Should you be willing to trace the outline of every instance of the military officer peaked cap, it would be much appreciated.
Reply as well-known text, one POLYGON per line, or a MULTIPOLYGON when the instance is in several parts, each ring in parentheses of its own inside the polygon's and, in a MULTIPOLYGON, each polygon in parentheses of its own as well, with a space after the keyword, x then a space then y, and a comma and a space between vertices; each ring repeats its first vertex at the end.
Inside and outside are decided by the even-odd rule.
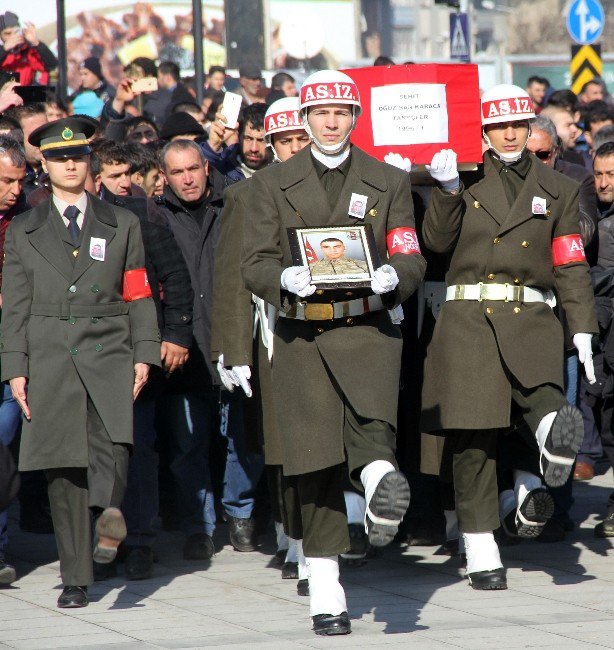
POLYGON ((96 122, 88 118, 78 116, 74 116, 53 121, 43 125, 32 132, 28 139, 30 144, 39 148, 45 158, 66 158, 72 156, 81 156, 91 154, 89 140, 94 134, 96 130, 96 122))

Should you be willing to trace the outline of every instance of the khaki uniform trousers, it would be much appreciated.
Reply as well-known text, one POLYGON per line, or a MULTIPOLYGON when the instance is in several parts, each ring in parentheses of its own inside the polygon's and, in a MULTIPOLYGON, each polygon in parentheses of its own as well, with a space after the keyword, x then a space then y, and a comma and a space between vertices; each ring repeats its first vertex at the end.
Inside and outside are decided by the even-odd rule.
POLYGON ((61 574, 64 585, 77 586, 87 586, 93 584, 92 535, 92 515, 96 518, 107 506, 120 508, 126 488, 129 458, 129 446, 112 443, 93 402, 87 397, 87 429, 89 460, 89 467, 52 468, 45 470, 51 511, 59 557, 61 574))
MULTIPOLYGON (((460 531, 466 533, 490 532, 496 529, 500 526, 498 503, 497 468, 497 453, 498 435, 502 430, 485 429, 483 430, 447 430, 441 469, 441 477, 444 482, 453 482, 456 510, 460 531)), ((564 395, 560 389, 551 385, 543 385, 532 389, 516 386, 512 386, 512 398, 519 409, 527 425, 534 435, 542 418, 547 414, 557 410, 567 403, 564 395)))

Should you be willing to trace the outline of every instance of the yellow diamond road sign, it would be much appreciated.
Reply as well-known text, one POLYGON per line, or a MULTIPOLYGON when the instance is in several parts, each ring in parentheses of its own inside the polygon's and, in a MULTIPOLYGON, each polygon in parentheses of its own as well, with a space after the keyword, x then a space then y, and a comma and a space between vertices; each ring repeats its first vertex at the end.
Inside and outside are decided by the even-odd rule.
POLYGON ((584 84, 596 77, 601 77, 603 70, 603 66, 601 56, 601 45, 572 45, 572 55, 570 68, 572 83, 571 88, 573 92, 577 94, 581 91, 584 84))

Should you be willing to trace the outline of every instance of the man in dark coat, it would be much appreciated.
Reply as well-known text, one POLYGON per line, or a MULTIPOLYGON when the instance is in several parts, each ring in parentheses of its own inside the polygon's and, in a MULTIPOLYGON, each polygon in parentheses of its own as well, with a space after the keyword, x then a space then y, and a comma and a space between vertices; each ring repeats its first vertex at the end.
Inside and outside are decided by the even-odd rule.
MULTIPOLYGON (((189 350, 192 344, 192 313, 194 296, 186 263, 169 226, 158 213, 151 213, 148 198, 131 196, 115 196, 103 183, 99 193, 100 198, 109 203, 129 210, 139 217, 145 253, 145 266, 156 309, 161 337, 161 361, 164 371, 170 375, 181 371, 189 356, 189 350)), ((154 521, 158 513, 158 453, 156 447, 155 415, 157 399, 163 391, 165 383, 161 368, 153 368, 148 384, 134 404, 134 447, 130 460, 126 495, 122 505, 127 525, 124 568, 129 581, 150 578, 153 567, 153 547, 156 537, 154 521)), ((95 565, 97 579, 116 575, 116 565, 95 565)))
POLYGON ((132 434, 133 402, 147 381, 150 365, 160 364, 160 337, 144 265, 145 259, 138 217, 129 212, 102 202, 84 191, 88 170, 90 148, 87 140, 95 130, 90 120, 67 118, 44 125, 29 137, 32 144, 41 148, 54 197, 13 220, 7 232, 3 276, 3 316, 0 343, 2 381, 10 381, 11 389, 25 416, 20 452, 20 469, 46 471, 64 589, 58 600, 58 607, 82 607, 88 605, 87 586, 93 582, 93 561, 111 562, 127 532, 120 507, 125 487, 132 434), (90 524, 91 513, 96 521, 93 553, 90 524))
MULTIPOLYGON (((230 531, 253 527, 252 515, 255 498, 255 490, 263 468, 262 456, 249 452, 244 444, 243 395, 219 390, 220 382, 217 370, 211 359, 211 319, 215 255, 221 225, 220 214, 223 204, 224 177, 207 163, 199 146, 192 141, 179 139, 169 143, 161 153, 162 168, 169 184, 159 202, 187 264, 194 292, 193 339, 190 356, 183 372, 169 380, 169 401, 167 411, 170 419, 172 454, 171 469, 176 479, 183 530, 187 537, 184 547, 184 559, 210 559, 214 552, 212 537, 216 522, 212 488, 212 469, 208 453, 218 430, 226 438, 227 448, 222 504, 229 518, 230 531)), ((247 551, 255 550, 253 535, 240 535, 248 544, 237 545, 238 550, 247 551)))
MULTIPOLYGON (((0 291, 2 283, 2 268, 4 257, 4 246, 6 231, 13 218, 25 210, 25 197, 22 191, 22 181, 26 174, 26 163, 24 151, 20 144, 8 136, 0 135, 0 291)), ((5 449, 6 457, 10 457, 9 447, 18 432, 21 419, 19 407, 12 395, 9 386, 5 384, 2 387, 2 399, 0 403, 0 452, 5 449)), ((8 585, 15 581, 16 575, 14 567, 6 562, 5 554, 8 546, 8 500, 0 509, 0 585, 8 585)), ((8 471, 8 465, 4 465, 0 470, 0 476, 4 469, 8 471)), ((9 481, 8 473, 2 480, 9 481)), ((13 483, 4 483, 7 487, 13 483)))
MULTIPOLYGON (((453 447, 453 473, 459 528, 464 535, 470 583, 475 589, 506 589, 506 579, 492 531, 499 527, 496 470, 497 430, 510 426, 512 401, 520 411, 539 444, 541 468, 547 485, 555 487, 564 483, 570 473, 584 433, 581 412, 567 403, 563 390, 563 330, 552 310, 555 289, 564 310, 572 338, 589 379, 594 381, 591 345, 592 334, 597 331, 592 292, 578 222, 578 184, 547 168, 525 150, 529 132, 529 120, 535 116, 529 95, 519 87, 501 84, 482 95, 483 138, 488 146, 479 181, 466 188, 460 184, 454 151, 444 150, 436 154, 428 170, 441 187, 433 189, 423 228, 424 243, 436 253, 452 252, 445 298, 426 357, 421 429, 426 432, 445 431, 453 447)), ((543 491, 538 476, 518 477, 518 518, 540 517, 543 491)))
POLYGON ((279 319, 275 328, 272 376, 276 415, 282 435, 284 474, 290 478, 287 499, 293 500, 302 517, 288 523, 292 538, 302 539, 309 572, 310 610, 316 635, 347 634, 351 630, 343 588, 340 583, 337 556, 350 548, 342 484, 348 472, 355 487, 365 491, 367 506, 366 528, 371 544, 381 547, 392 540, 409 503, 409 489, 405 478, 397 469, 394 452, 402 340, 395 308, 417 289, 426 268, 415 237, 410 183, 407 174, 387 164, 378 162, 348 142, 360 109, 358 90, 350 76, 329 69, 309 76, 300 92, 303 123, 313 143, 282 164, 263 169, 251 181, 251 192, 246 202, 252 215, 244 223, 242 275, 249 290, 278 309, 279 319), (364 221, 348 213, 354 194, 365 199, 363 220, 371 225, 379 257, 387 262, 374 269, 369 288, 348 287, 335 292, 315 288, 307 265, 295 266, 286 229, 291 227, 354 226, 364 221))

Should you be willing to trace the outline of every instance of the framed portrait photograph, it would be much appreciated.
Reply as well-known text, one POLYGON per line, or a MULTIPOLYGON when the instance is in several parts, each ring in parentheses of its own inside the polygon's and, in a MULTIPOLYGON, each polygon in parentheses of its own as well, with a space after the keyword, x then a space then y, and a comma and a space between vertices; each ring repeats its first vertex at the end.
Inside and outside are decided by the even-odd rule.
POLYGON ((309 267, 311 274, 311 283, 321 289, 355 288, 370 287, 374 271, 381 265, 371 225, 366 224, 343 226, 332 226, 313 228, 287 228, 294 264, 309 267))

